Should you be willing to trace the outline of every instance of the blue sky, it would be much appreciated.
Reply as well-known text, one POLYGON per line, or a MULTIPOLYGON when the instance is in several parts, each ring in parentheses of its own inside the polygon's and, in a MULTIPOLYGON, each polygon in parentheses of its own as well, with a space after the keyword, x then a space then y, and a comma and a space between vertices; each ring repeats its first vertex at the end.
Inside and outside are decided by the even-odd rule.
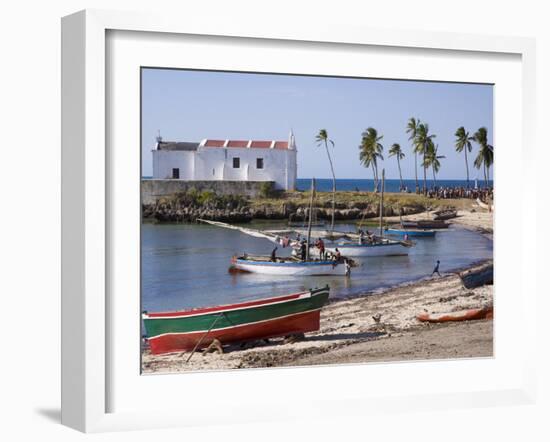
MULTIPOLYGON (((464 155, 455 152, 454 132, 462 124, 472 135, 481 125, 488 128, 489 144, 493 144, 493 86, 487 85, 303 76, 150 69, 142 69, 142 170, 144 177, 152 174, 152 150, 158 129, 165 141, 199 141, 204 138, 225 139, 269 139, 286 140, 292 127, 298 149, 298 178, 330 178, 330 172, 325 150, 316 146, 315 137, 320 129, 325 128, 336 146, 332 150, 336 178, 372 178, 371 170, 365 169, 359 162, 359 146, 362 132, 369 126, 376 128, 383 138, 384 151, 386 178, 399 178, 396 157, 388 158, 387 152, 392 143, 399 143, 406 155, 402 163, 403 178, 414 179, 414 159, 405 129, 409 117, 416 117, 429 124, 430 132, 435 134, 440 154, 445 156, 438 177, 444 179, 465 179, 464 155)), ((470 178, 483 178, 483 172, 473 169, 473 160, 478 147, 475 143, 470 159, 470 178)))

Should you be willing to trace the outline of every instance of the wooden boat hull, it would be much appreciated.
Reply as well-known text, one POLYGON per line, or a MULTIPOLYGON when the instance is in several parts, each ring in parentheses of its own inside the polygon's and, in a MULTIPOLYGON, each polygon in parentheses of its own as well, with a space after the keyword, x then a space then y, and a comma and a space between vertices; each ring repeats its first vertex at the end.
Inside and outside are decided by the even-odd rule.
POLYGON ((443 210, 445 211, 435 212, 434 215, 433 219, 437 221, 440 220, 446 220, 451 219, 457 217, 457 211, 455 210, 443 210))
POLYGON ((298 276, 345 275, 345 264, 333 261, 318 261, 306 262, 296 261, 276 262, 256 261, 240 259, 233 260, 233 267, 238 270, 246 272, 270 275, 293 276, 298 276))
POLYGON ((420 220, 418 221, 403 221, 401 225, 405 228, 431 229, 441 229, 448 228, 449 224, 442 220, 420 220))
POLYGON ((223 306, 177 312, 143 314, 143 320, 152 354, 159 354, 180 351, 188 351, 207 346, 216 338, 224 344, 283 336, 291 334, 312 332, 318 330, 320 325, 320 310, 327 302, 329 295, 328 287, 295 294, 223 306))
POLYGON ((424 313, 417 315, 417 320, 424 322, 439 323, 444 322, 465 321, 470 320, 493 319, 493 306, 483 308, 464 310, 460 311, 435 314, 424 313))
POLYGON ((493 283, 493 262, 482 265, 459 273, 459 275, 465 288, 470 289, 484 285, 493 283))
POLYGON ((434 237, 437 231, 431 230, 418 230, 408 229, 410 230, 402 229, 395 229, 387 228, 386 233, 390 235, 394 235, 403 237, 403 236, 407 235, 410 237, 434 237))
MULTIPOLYGON (((400 243, 395 243, 370 244, 339 244, 337 247, 342 256, 351 257, 389 256, 397 256, 408 255, 410 247, 408 247, 400 243)), ((334 252, 336 248, 327 248, 328 251, 334 252)))

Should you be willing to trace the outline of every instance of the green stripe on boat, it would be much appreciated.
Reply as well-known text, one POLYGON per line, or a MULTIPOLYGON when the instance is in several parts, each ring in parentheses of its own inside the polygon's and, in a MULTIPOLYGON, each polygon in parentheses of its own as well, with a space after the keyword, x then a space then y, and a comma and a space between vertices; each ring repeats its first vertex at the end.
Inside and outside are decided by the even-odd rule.
POLYGON ((281 302, 274 298, 273 303, 241 308, 235 305, 235 309, 189 316, 173 317, 161 317, 149 318, 144 314, 144 323, 148 338, 151 339, 157 336, 166 334, 200 332, 209 330, 212 325, 216 320, 213 330, 234 327, 269 320, 286 316, 320 309, 327 302, 329 295, 329 288, 323 288, 310 291, 311 295, 281 302))

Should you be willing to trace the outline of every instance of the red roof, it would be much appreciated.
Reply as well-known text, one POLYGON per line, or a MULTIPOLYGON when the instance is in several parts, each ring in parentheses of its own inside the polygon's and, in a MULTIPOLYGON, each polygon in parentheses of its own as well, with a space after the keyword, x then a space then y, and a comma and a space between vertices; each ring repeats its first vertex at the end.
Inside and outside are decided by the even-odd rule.
POLYGON ((272 141, 259 141, 253 140, 251 143, 250 147, 253 148, 270 148, 272 143, 272 141))
POLYGON ((269 148, 273 145, 275 149, 289 149, 289 145, 288 141, 280 141, 258 140, 222 140, 206 139, 204 143, 204 147, 215 147, 219 148, 223 147, 238 148, 246 148, 250 146, 250 148, 269 148))
POLYGON ((206 140, 205 146, 208 147, 223 147, 225 143, 225 140, 206 140))
POLYGON ((276 141, 274 147, 276 149, 288 149, 288 141, 276 141))
POLYGON ((248 145, 248 140, 229 140, 227 146, 228 147, 233 147, 246 148, 248 145))

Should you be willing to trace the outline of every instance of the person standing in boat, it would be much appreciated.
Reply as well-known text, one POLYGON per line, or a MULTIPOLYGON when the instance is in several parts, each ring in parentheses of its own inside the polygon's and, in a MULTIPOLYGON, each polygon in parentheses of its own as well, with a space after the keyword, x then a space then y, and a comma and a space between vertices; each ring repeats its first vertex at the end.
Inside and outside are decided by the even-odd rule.
POLYGON ((319 238, 318 243, 319 252, 320 260, 324 260, 325 256, 325 245, 323 240, 321 239, 323 238, 319 238))
POLYGON ((279 247, 276 247, 272 250, 271 255, 271 262, 276 262, 276 252, 278 248, 279 247))
POLYGON ((365 239, 365 235, 364 231, 360 229, 359 232, 359 244, 363 244, 365 239))
POLYGON ((307 250, 306 240, 302 240, 300 248, 301 254, 301 260, 304 261, 306 260, 307 250))
POLYGON ((333 255, 336 262, 340 262, 341 258, 341 254, 338 248, 335 248, 335 252, 334 255, 333 255))
POLYGON ((432 277, 436 272, 441 278, 441 275, 439 271, 439 268, 440 262, 438 259, 435 267, 431 275, 432 277))

